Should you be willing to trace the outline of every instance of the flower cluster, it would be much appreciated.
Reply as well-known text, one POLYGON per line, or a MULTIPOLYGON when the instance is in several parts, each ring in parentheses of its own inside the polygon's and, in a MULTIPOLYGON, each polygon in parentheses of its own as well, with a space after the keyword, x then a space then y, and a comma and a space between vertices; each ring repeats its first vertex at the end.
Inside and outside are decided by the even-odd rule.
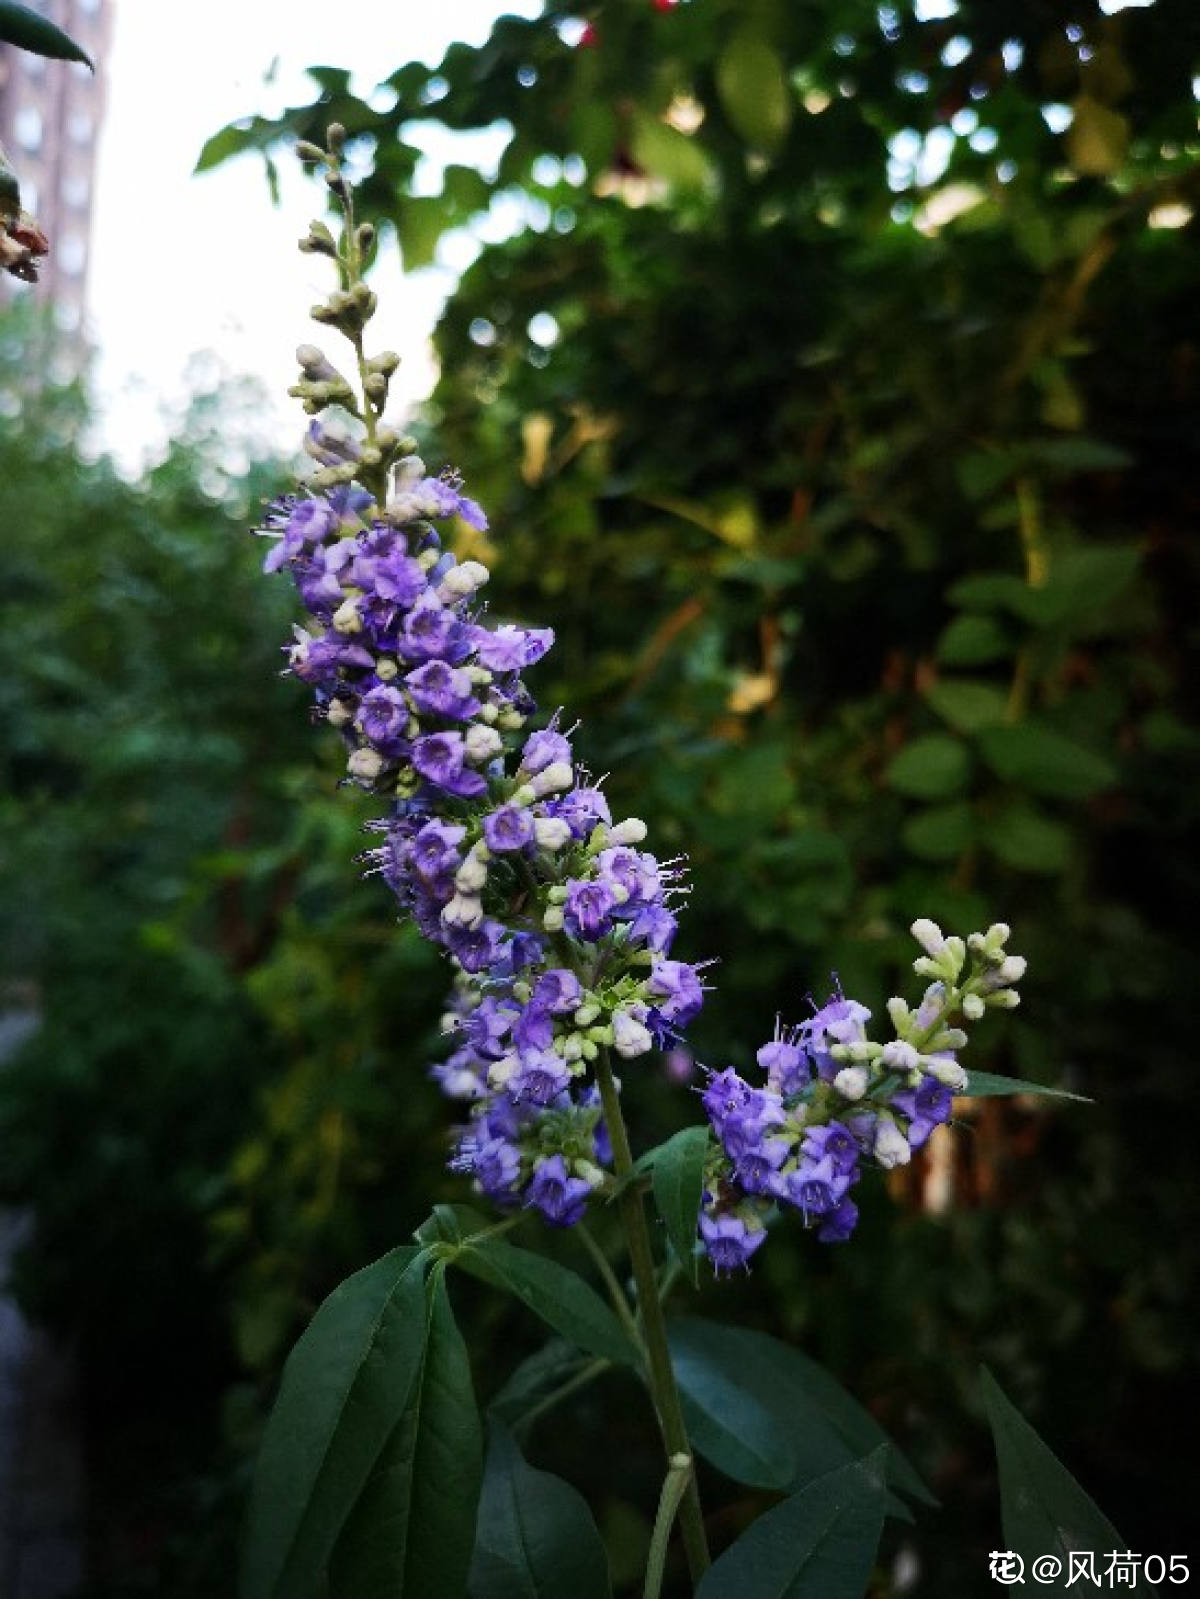
MULTIPOLYGON (((348 780, 391 801, 391 814, 371 824, 380 842, 362 858, 388 885, 424 934, 452 957, 459 975, 446 1027, 455 1048, 434 1072, 447 1094, 472 1106, 452 1164, 498 1205, 532 1204, 555 1225, 575 1223, 611 1158, 596 1092, 586 1073, 602 1048, 630 1061, 674 1040, 702 1007, 701 969, 670 957, 682 871, 641 848, 647 829, 637 818, 615 823, 601 788, 578 766, 558 715, 536 731, 524 731, 534 706, 520 675, 553 645, 551 630, 489 624, 477 600, 488 570, 444 551, 435 523, 455 516, 482 530, 487 521, 453 476, 430 477, 415 456, 397 462, 384 508, 352 483, 276 503, 261 531, 273 541, 265 569, 289 569, 315 626, 298 631, 289 655, 290 671, 314 688, 320 713, 346 741, 348 780)), ((317 422, 309 436, 309 451, 326 468, 357 459, 358 442, 317 422)), ((306 346, 300 361, 311 372, 317 364, 306 346)))
MULTIPOLYGON (((603 1112, 617 1109, 607 1052, 626 1062, 676 1046, 704 1003, 704 966, 672 958, 684 869, 643 849, 648 829, 637 817, 614 822, 605 794, 577 761, 559 712, 531 729, 535 706, 522 677, 553 646, 552 630, 493 623, 480 599, 488 568, 447 551, 437 525, 454 519, 482 532, 487 519, 453 472, 434 476, 382 417, 396 355, 366 355, 362 335, 376 304, 361 275, 374 230, 356 226, 337 155, 344 133, 332 128, 329 153, 301 144, 302 159, 323 161, 348 218, 340 244, 317 222, 300 248, 335 260, 341 286, 312 311, 316 321, 338 328, 355 348, 359 390, 311 343, 296 351, 302 375, 292 390, 313 419, 304 447, 317 465, 304 492, 273 504, 260 531, 272 541, 265 569, 290 572, 311 620, 289 649, 289 670, 314 690, 319 715, 339 732, 347 748, 347 780, 387 802, 389 812, 368 825, 379 840, 361 859, 390 886, 404 912, 451 960, 457 977, 444 1028, 452 1050, 433 1072, 446 1094, 467 1107, 450 1164, 500 1207, 533 1206, 554 1226, 577 1223, 614 1160, 603 1112)), ((895 1038, 884 1046, 867 1040, 868 1011, 839 993, 801 1027, 778 1032, 757 1056, 766 1080, 754 1087, 731 1069, 712 1074, 702 1100, 715 1134, 699 1234, 718 1271, 745 1262, 759 1245, 773 1207, 793 1207, 829 1242, 849 1237, 858 1214, 849 1194, 864 1164, 899 1165, 950 1115, 951 1095, 967 1081, 954 1055, 966 1036, 949 1021, 1013 1002, 1022 962, 1003 953, 1008 930, 997 926, 968 945, 916 923, 926 954, 916 967, 933 980, 918 1011, 890 1002, 895 1038)))
POLYGON ((837 992, 802 1025, 777 1032, 756 1054, 765 1081, 756 1087, 730 1068, 711 1075, 702 1101, 719 1145, 708 1167, 700 1233, 718 1271, 745 1264, 764 1241, 768 1216, 775 1205, 796 1209, 822 1242, 844 1242, 855 1228, 859 1212, 850 1192, 868 1163, 884 1170, 907 1164, 933 1131, 950 1118, 954 1093, 967 1089, 968 1076, 956 1058, 968 1035, 950 1020, 978 1021, 987 1008, 1013 1008, 1019 1000, 1014 985, 1025 972, 1025 960, 1005 952, 1010 930, 1000 923, 966 941, 944 937, 935 923, 921 919, 912 930, 925 952, 913 965, 918 974, 932 979, 915 1012, 899 997, 887 1004, 895 1037, 883 1045, 869 1040, 866 1029, 872 1013, 837 992))

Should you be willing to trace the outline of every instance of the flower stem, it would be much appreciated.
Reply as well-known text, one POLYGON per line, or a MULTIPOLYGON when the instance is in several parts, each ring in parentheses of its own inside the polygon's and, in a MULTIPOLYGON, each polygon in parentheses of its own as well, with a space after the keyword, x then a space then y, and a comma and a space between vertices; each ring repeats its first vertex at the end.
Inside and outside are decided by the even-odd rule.
POLYGON ((607 1258, 583 1222, 578 1222, 574 1230, 591 1256, 604 1283, 615 1311, 636 1348, 640 1350, 644 1348, 641 1329, 630 1307, 628 1299, 607 1258))
POLYGON ((667 1550, 672 1526, 680 1505, 694 1474, 693 1462, 688 1455, 681 1455, 673 1459, 663 1484, 648 1556, 643 1599, 659 1599, 664 1574, 667 1550))
MULTIPOLYGON (((641 1191, 635 1183, 626 1181, 617 1199, 626 1236, 642 1322, 649 1383, 671 1471, 682 1471, 681 1456, 688 1462, 688 1475, 679 1512, 680 1528, 692 1581, 697 1584, 710 1562, 701 1506, 691 1461, 692 1456, 670 1358, 665 1321, 659 1297, 653 1254, 641 1191)), ((618 1178, 629 1178, 634 1164, 618 1094, 607 1052, 601 1049, 594 1066, 618 1178)))

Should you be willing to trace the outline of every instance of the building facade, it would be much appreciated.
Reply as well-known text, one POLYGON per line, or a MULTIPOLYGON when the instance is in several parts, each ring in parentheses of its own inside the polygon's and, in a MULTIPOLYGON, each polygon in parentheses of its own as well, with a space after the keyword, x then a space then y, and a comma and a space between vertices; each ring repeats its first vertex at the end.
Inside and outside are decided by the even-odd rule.
POLYGON ((82 339, 86 304, 87 273, 98 140, 104 109, 104 68, 112 27, 112 0, 23 0, 75 38, 97 64, 95 76, 82 64, 44 58, 0 43, 0 140, 21 183, 23 208, 34 216, 50 241, 50 253, 41 265, 38 284, 31 289, 0 274, 0 302, 28 293, 51 306, 56 323, 68 340, 82 339))

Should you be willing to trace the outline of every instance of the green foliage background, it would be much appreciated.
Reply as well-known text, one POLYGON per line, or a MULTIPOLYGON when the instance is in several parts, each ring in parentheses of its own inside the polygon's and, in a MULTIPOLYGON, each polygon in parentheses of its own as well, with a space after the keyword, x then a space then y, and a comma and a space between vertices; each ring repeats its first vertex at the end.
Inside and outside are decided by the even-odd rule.
MULTIPOLYGON (((705 1290, 707 1313, 752 1318, 830 1364, 904 1442, 947 1506, 901 1534, 922 1560, 916 1593, 982 1593, 999 1523, 974 1374, 981 1357, 1139 1550, 1175 1548, 1188 1518, 1187 1481, 1163 1465, 1195 1374, 1192 1006, 1197 801, 1195 477, 1185 467, 1197 417, 1196 101, 1200 14, 1163 3, 1105 18, 1095 5, 988 0, 938 21, 851 1, 694 0, 674 7, 627 0, 539 20, 501 19, 487 45, 393 73, 394 109, 358 101, 335 68, 316 70, 314 104, 217 134, 201 165, 342 121, 372 164, 363 200, 396 226, 409 269, 432 260, 439 237, 500 196, 525 219, 517 235, 484 249, 449 302, 436 339, 443 373, 422 420, 432 461, 453 460, 494 519, 492 610, 556 627, 560 644, 538 675, 542 705, 564 704, 617 809, 646 817, 660 853, 688 852, 695 881, 683 953, 719 956, 718 992, 695 1034, 702 1061, 747 1063, 778 1010, 797 1019, 830 975, 876 1006, 897 984, 915 914, 969 928, 1003 914, 1031 965, 1025 1012, 994 1031, 986 1068, 1057 1082, 1095 1097, 1095 1109, 994 1111, 960 1133, 953 1204, 937 1215, 875 1195, 854 1246, 830 1252, 783 1231, 749 1281, 705 1290), (411 197, 418 123, 468 131, 500 120, 515 130, 493 175, 449 164, 439 193, 411 197), (954 131, 944 174, 916 182, 916 141, 954 131), (1045 106, 1073 108, 1066 132, 1051 132, 1045 106)), ((157 1507, 143 1580, 219 1594, 242 1462, 285 1347, 332 1281, 399 1240, 440 1195, 443 1111, 422 1081, 443 975, 350 868, 359 816, 275 667, 287 606, 234 531, 259 483, 202 493, 221 441, 192 439, 138 492, 79 460, 36 408, 0 439, 11 700, 3 719, 14 968, 39 979, 46 1026, 0 1084, 8 1191, 37 1204, 41 1243, 25 1277, 30 1301, 81 1337, 94 1373, 153 1343, 156 1392, 224 1400, 222 1440, 201 1424, 163 1450, 192 1497, 157 1507)), ((610 1407, 586 1397, 538 1448, 597 1502, 614 1551, 637 1548, 652 1490, 637 1422, 616 1423, 628 1466, 623 1489, 599 1481, 593 1443, 610 1407)), ((526 1348, 524 1326, 482 1298, 473 1308, 478 1376, 526 1348)), ((681 1091, 657 1080, 628 1085, 647 1144, 681 1119, 681 1091)), ((96 1428, 102 1450, 162 1409, 129 1397, 96 1428)), ((132 1561, 110 1551, 111 1592, 130 1591, 132 1561)))

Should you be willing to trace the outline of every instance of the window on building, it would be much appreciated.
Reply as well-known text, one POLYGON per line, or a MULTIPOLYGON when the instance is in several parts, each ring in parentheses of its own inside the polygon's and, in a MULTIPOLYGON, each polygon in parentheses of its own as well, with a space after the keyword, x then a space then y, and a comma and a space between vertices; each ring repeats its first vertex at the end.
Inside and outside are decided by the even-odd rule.
POLYGON ((87 175, 76 173, 67 176, 64 180, 62 186, 62 196, 65 203, 72 208, 81 208, 87 205, 90 193, 90 184, 87 175))
POLYGON ((38 150, 41 146, 43 134, 43 120, 40 110, 35 106, 26 104, 22 106, 18 111, 13 123, 15 139, 22 148, 31 152, 38 150))
POLYGON ((83 145, 90 142, 93 134, 94 126, 93 118, 89 112, 82 110, 76 110, 71 113, 68 124, 70 137, 75 143, 83 145))
POLYGON ((71 276, 80 275, 84 269, 87 257, 86 243, 79 234, 68 234, 58 245, 56 253, 58 263, 63 272, 71 276))

